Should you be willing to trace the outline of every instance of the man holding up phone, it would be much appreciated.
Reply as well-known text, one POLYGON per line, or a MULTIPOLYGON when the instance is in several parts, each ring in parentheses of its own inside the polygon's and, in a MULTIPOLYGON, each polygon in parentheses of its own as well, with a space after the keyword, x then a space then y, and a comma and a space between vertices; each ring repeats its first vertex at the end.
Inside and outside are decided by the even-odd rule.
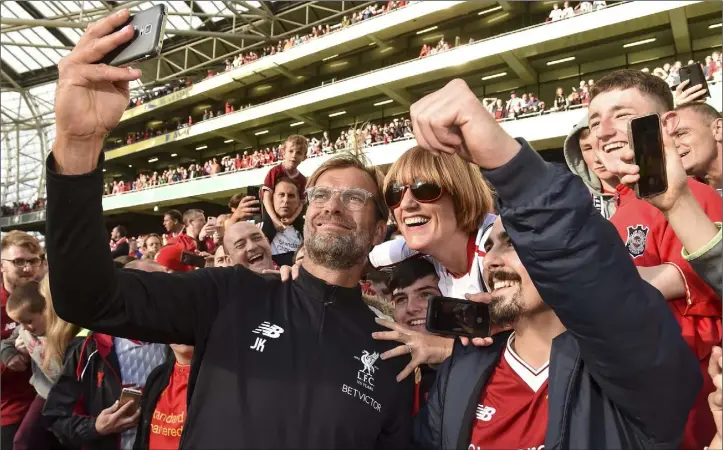
POLYGON ((194 353, 188 380, 188 411, 179 448, 408 448, 411 435, 412 379, 397 383, 395 376, 404 368, 404 361, 378 359, 394 344, 372 340, 372 332, 383 330, 363 300, 359 283, 367 263, 368 250, 385 239, 388 211, 381 190, 381 173, 348 154, 327 159, 309 178, 308 206, 304 232, 306 255, 295 280, 283 283, 278 277, 258 275, 241 266, 168 274, 113 268, 102 211, 103 138, 118 123, 129 100, 128 81, 140 78, 140 71, 95 64, 102 56, 133 37, 131 28, 112 32, 129 17, 126 9, 92 24, 69 55, 60 62, 56 99, 56 138, 47 163, 48 190, 46 236, 51 289, 56 313, 67 321, 98 331, 144 341, 194 345, 194 353))
MULTIPOLYGON (((616 227, 641 275, 662 293, 681 327, 683 336, 699 359, 701 372, 705 373, 711 348, 721 341, 721 302, 719 297, 695 272, 681 254, 682 245, 661 212, 647 202, 638 198, 625 178, 616 187, 619 198, 618 208, 611 221, 616 227)), ((659 115, 664 147, 674 147, 673 137, 678 121, 674 109, 672 93, 666 83, 657 77, 634 70, 619 70, 598 80, 591 92, 592 97, 589 109, 589 124, 592 135, 596 138, 595 148, 601 161, 608 166, 617 161, 631 163, 635 158, 628 132, 628 124, 633 118, 654 113, 659 115)), ((684 448, 701 448, 709 442, 715 431, 713 421, 707 406, 706 396, 714 389, 708 377, 704 377, 705 385, 691 414, 683 444, 684 448)), ((710 219, 716 222, 721 221, 722 212, 720 197, 713 189, 692 179, 687 182, 690 190, 710 219)), ((662 156, 663 150, 661 146, 658 151, 662 156)))
POLYGON ((497 192, 499 215, 485 244, 484 277, 493 292, 478 295, 477 300, 489 302, 494 325, 510 324, 513 330, 495 335, 491 347, 465 347, 457 343, 451 357, 444 362, 427 404, 415 422, 415 444, 422 448, 603 448, 676 448, 680 444, 687 415, 701 384, 701 373, 660 293, 641 279, 613 228, 593 207, 582 181, 566 170, 545 162, 525 141, 509 137, 462 80, 454 80, 442 89, 411 106, 413 127, 419 146, 434 152, 454 153, 481 167, 485 176, 497 192))

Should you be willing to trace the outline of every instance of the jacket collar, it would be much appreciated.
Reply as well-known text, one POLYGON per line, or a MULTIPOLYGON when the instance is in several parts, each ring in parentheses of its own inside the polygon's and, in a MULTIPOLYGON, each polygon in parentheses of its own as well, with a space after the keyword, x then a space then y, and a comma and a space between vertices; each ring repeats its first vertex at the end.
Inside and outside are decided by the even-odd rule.
POLYGON ((479 348, 472 346, 465 347, 456 339, 453 352, 448 380, 454 380, 453 385, 445 385, 444 407, 442 423, 451 424, 448 428, 443 426, 443 434, 448 430, 450 434, 442 436, 443 448, 467 448, 471 439, 472 425, 482 389, 486 385, 496 366, 501 356, 511 332, 507 331, 495 335, 492 343, 489 347, 479 348), (454 363, 456 358, 463 358, 458 365, 454 363))
POLYGON ((329 284, 311 274, 302 266, 299 269, 299 276, 296 281, 296 285, 300 287, 311 299, 318 301, 326 305, 332 305, 343 308, 348 307, 363 308, 367 308, 362 299, 361 287, 358 285, 353 288, 348 288, 329 284))

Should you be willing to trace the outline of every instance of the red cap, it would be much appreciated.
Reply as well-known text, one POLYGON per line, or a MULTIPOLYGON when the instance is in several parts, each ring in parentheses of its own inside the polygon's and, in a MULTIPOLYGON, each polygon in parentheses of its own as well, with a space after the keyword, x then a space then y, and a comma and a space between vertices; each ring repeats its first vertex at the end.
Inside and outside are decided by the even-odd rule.
POLYGON ((190 252, 194 252, 197 250, 197 246, 196 242, 193 238, 189 236, 184 233, 176 236, 169 237, 168 241, 168 245, 179 245, 183 247, 185 251, 190 252))
POLYGON ((183 246, 178 244, 163 246, 156 255, 156 262, 166 268, 176 272, 187 272, 195 269, 194 267, 181 262, 182 255, 185 250, 183 246))

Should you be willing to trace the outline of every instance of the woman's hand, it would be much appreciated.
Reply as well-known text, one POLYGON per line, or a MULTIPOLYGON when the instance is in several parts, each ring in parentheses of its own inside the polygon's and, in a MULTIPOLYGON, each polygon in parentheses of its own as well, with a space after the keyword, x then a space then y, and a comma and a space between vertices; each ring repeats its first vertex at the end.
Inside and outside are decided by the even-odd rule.
POLYGON ((377 323, 392 330, 372 333, 372 337, 377 340, 394 341, 404 344, 382 354, 380 359, 384 360, 399 356, 410 355, 412 360, 397 376, 397 381, 401 381, 411 374, 419 366, 423 364, 440 364, 451 355, 454 342, 452 338, 444 337, 410 330, 398 324, 383 319, 377 318, 377 323))

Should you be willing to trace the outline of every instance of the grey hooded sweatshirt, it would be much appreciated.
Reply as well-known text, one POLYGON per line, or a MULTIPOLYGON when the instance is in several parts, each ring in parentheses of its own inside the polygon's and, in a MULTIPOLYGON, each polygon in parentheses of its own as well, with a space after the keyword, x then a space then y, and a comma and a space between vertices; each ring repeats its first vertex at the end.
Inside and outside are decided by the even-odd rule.
POLYGON ((573 173, 581 178, 591 192, 595 209, 599 211, 603 217, 609 220, 616 211, 615 194, 604 193, 601 181, 595 174, 592 169, 588 168, 582 156, 582 151, 579 142, 579 135, 583 129, 588 128, 588 119, 586 114, 577 125, 573 129, 567 137, 564 143, 564 155, 568 166, 573 173))

